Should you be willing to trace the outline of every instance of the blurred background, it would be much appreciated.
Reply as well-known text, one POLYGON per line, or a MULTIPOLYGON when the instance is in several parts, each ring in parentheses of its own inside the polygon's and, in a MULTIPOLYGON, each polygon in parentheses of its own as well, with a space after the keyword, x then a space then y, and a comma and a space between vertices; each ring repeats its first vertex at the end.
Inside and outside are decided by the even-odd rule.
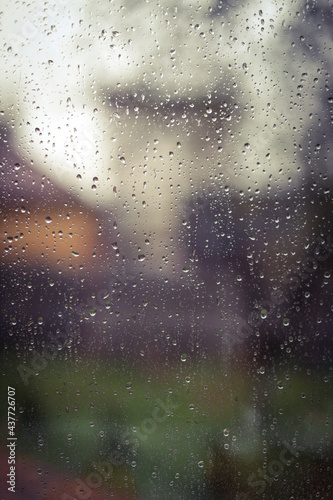
POLYGON ((333 68, 332 44, 333 4, 327 0, 286 4, 213 0, 173 1, 89 1, 11 2, 4 0, 1 15, 1 113, 0 117, 1 197, 1 299, 2 402, 7 400, 7 385, 16 388, 16 494, 8 492, 7 406, 2 404, 1 499, 136 499, 198 498, 236 500, 261 498, 299 500, 333 498, 332 302, 333 68))

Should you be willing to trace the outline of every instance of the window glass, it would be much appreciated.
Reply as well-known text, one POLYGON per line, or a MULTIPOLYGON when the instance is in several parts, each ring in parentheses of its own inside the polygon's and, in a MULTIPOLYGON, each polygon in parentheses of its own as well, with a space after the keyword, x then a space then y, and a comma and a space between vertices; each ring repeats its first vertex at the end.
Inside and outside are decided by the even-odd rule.
POLYGON ((78 500, 103 498, 130 499, 323 499, 332 497, 333 438, 332 343, 333 246, 332 235, 333 133, 333 6, 330 0, 305 1, 175 0, 85 0, 1 1, 0 149, 1 167, 1 295, 2 401, 1 498, 78 500))

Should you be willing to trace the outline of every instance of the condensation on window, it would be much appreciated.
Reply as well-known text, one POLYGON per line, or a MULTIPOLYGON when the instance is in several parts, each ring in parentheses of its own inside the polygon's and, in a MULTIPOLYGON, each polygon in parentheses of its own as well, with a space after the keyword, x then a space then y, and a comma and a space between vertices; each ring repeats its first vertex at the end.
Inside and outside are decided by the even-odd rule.
POLYGON ((274 1, 198 0, 148 2, 144 0, 57 0, 33 2, 3 0, 0 15, 2 73, 0 77, 1 237, 1 321, 3 424, 1 497, 5 498, 116 499, 288 499, 329 498, 332 487, 332 281, 333 259, 332 226, 333 146, 333 6, 329 0, 298 0, 284 5, 274 1))

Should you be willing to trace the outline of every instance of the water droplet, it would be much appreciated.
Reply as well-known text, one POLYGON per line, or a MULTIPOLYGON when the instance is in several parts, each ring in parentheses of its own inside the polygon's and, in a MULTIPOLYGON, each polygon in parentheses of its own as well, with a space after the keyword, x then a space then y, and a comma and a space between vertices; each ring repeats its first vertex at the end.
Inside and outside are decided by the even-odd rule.
POLYGON ((182 362, 186 362, 187 358, 187 354, 182 354, 181 356, 181 360, 182 362))
POLYGON ((52 222, 52 218, 48 216, 45 218, 45 222, 47 223, 51 223, 52 222))
POLYGON ((224 436, 227 436, 225 437, 229 436, 229 434, 230 432, 228 428, 225 428, 223 431, 224 436))
POLYGON ((199 461, 198 464, 199 467, 202 468, 204 467, 204 462, 203 461, 199 461))
POLYGON ((267 311, 266 309, 262 309, 261 312, 261 319, 266 319, 267 317, 267 311))

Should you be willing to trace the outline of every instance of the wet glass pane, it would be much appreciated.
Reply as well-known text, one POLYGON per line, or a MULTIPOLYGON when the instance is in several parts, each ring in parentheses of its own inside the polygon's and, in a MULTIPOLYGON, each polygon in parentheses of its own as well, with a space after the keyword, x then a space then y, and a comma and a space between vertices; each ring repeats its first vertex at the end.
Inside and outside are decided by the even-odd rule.
POLYGON ((277 499, 300 500, 333 498, 332 276, 333 266, 332 218, 333 154, 333 4, 329 0, 281 2, 222 0, 134 0, 57 0, 32 2, 3 0, 1 7, 0 145, 1 151, 1 393, 2 397, 1 498, 10 499, 223 499, 228 500, 277 499))

